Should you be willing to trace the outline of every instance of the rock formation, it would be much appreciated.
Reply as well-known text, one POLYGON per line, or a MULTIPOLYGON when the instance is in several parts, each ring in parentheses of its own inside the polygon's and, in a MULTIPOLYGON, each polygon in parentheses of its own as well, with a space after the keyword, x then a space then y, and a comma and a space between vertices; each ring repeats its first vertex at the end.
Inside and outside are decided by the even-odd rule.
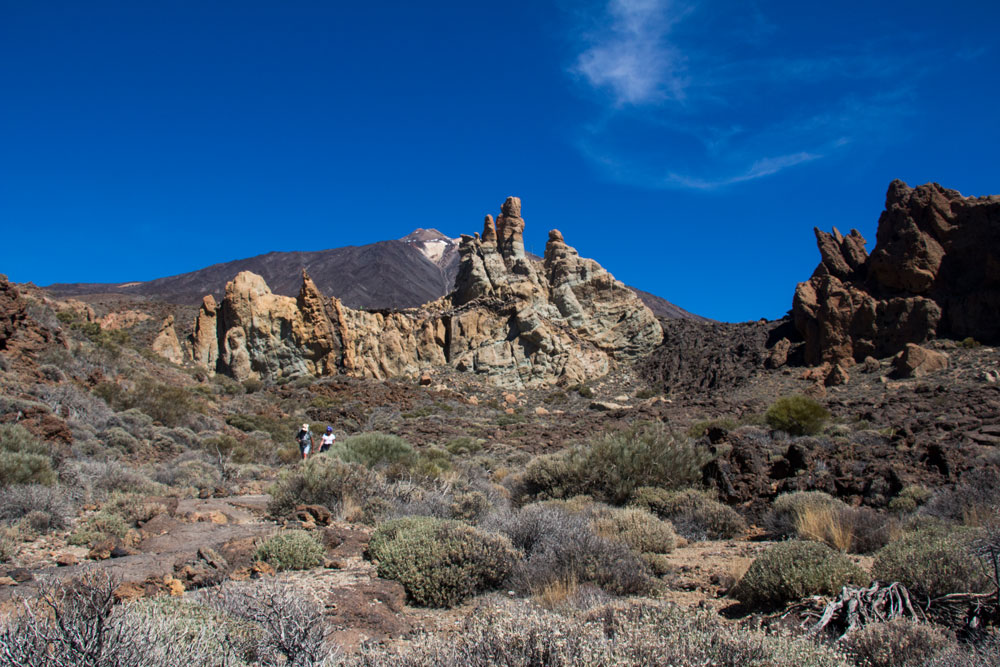
POLYGON ((160 330, 152 344, 152 351, 170 361, 177 364, 181 364, 184 358, 181 346, 174 327, 174 319, 173 315, 169 315, 162 324, 160 330))
POLYGON ((870 356, 882 358, 901 352, 909 343, 920 343, 934 336, 971 337, 983 342, 1000 342, 1000 196, 962 198, 961 194, 932 183, 911 189, 898 179, 889 185, 885 209, 879 220, 875 249, 869 257, 865 250, 865 241, 855 229, 845 237, 834 228, 832 235, 815 229, 821 261, 809 281, 798 284, 793 301, 793 321, 805 340, 805 361, 813 366, 826 362, 847 365, 870 356))
POLYGON ((632 359, 651 350, 663 338, 660 324, 640 299, 593 260, 580 258, 556 230, 551 233, 541 265, 525 255, 520 200, 511 196, 504 204, 496 223, 487 215, 482 236, 462 236, 459 252, 461 259, 454 293, 413 310, 371 312, 348 309, 338 299, 324 297, 306 273, 297 299, 273 294, 260 276, 244 271, 227 285, 225 299, 217 306, 211 297, 205 297, 191 340, 194 360, 198 364, 241 380, 255 378, 272 381, 287 376, 347 374, 380 379, 401 376, 417 376, 428 367, 445 366, 481 374, 498 385, 516 387, 560 382, 580 382, 606 374, 616 359, 632 359))

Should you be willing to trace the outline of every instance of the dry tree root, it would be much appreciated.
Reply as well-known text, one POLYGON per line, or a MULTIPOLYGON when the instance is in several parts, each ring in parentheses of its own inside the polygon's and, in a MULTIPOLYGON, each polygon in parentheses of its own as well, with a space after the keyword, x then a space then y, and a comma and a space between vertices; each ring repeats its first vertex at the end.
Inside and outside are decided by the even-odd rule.
POLYGON ((885 584, 877 582, 866 588, 845 586, 837 597, 832 599, 814 596, 791 606, 780 617, 784 619, 797 615, 812 637, 824 632, 835 635, 838 640, 857 629, 871 623, 887 622, 897 618, 909 618, 919 621, 930 621, 963 632, 977 632, 1000 619, 996 594, 956 593, 919 602, 900 582, 885 584))

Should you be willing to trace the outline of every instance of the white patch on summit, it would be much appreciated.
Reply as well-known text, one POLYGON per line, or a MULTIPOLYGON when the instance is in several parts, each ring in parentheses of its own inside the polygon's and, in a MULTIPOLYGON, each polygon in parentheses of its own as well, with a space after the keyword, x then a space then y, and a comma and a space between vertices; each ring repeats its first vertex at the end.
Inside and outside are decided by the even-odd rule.
POLYGON ((451 239, 435 229, 427 229, 419 228, 399 240, 413 245, 430 261, 435 264, 439 264, 448 250, 457 247, 458 239, 451 239))

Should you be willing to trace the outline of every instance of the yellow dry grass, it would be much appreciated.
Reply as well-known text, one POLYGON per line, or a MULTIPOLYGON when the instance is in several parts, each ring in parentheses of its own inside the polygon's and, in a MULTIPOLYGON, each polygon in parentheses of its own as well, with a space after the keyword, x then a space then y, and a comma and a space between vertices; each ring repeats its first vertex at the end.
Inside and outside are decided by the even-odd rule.
POLYGON ((823 542, 833 548, 845 553, 850 550, 854 538, 852 527, 843 514, 829 507, 806 506, 796 512, 796 529, 798 536, 804 539, 823 542))
POLYGON ((559 579, 532 591, 532 596, 535 601, 544 608, 552 610, 563 605, 573 596, 579 591, 579 583, 575 577, 568 577, 559 579))

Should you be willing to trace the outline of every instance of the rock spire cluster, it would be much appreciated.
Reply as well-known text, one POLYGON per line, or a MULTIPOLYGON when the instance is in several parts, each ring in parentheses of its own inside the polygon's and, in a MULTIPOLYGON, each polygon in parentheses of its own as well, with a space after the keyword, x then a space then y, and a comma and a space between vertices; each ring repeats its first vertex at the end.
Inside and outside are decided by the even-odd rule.
POLYGON ((270 381, 289 376, 346 374, 379 379, 417 375, 428 368, 446 366, 480 375, 501 386, 515 387, 586 381, 606 374, 617 360, 630 360, 648 352, 663 338, 659 322, 637 296, 594 261, 580 257, 557 230, 551 232, 541 264, 525 254, 520 199, 509 196, 496 219, 486 216, 482 235, 463 236, 459 247, 460 265, 453 293, 416 309, 375 313, 347 308, 338 299, 325 297, 305 273, 297 298, 274 295, 260 276, 242 271, 228 285, 221 304, 206 296, 195 324, 191 347, 195 363, 242 380, 254 378, 270 381))
POLYGON ((829 364, 836 369, 870 357, 884 358, 935 336, 970 337, 982 342, 1000 342, 1000 197, 967 197, 934 183, 911 188, 898 179, 889 185, 885 209, 879 220, 875 247, 869 256, 865 250, 865 239, 854 229, 846 237, 835 229, 830 234, 815 229, 821 261, 810 279, 796 287, 792 311, 796 327, 805 339, 805 362, 811 365, 829 364))

